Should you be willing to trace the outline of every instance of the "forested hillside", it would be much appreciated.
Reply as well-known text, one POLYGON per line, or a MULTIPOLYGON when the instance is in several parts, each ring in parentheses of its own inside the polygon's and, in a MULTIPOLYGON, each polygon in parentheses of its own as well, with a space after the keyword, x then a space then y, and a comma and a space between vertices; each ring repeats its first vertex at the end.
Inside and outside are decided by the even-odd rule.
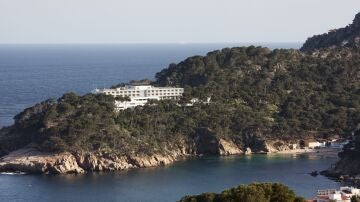
POLYGON ((115 113, 113 107, 114 98, 110 96, 88 94, 81 97, 70 92, 57 100, 49 100, 27 109, 15 117, 15 125, 0 130, 0 152, 4 154, 33 142, 42 150, 53 151, 105 150, 125 154, 146 154, 171 152, 173 148, 183 145, 188 149, 187 153, 197 153, 201 151, 193 151, 193 145, 199 144, 199 135, 210 134, 210 136, 232 140, 241 149, 249 147, 256 151, 260 140, 282 139, 295 141, 309 137, 326 137, 330 135, 346 135, 355 129, 360 121, 360 56, 357 51, 346 49, 339 51, 329 50, 308 54, 295 50, 270 50, 266 48, 249 46, 251 47, 229 48, 211 52, 204 56, 191 57, 178 64, 172 64, 167 68, 156 74, 155 85, 179 86, 185 87, 185 94, 181 103, 185 103, 192 97, 203 99, 211 96, 211 105, 197 104, 191 107, 178 106, 174 101, 164 101, 143 107, 139 107, 115 113))
POLYGON ((316 49, 326 48, 331 47, 347 47, 360 49, 360 13, 358 13, 355 17, 352 24, 349 25, 343 28, 329 30, 329 32, 320 35, 316 35, 307 39, 307 40, 304 44, 301 49, 303 51, 312 51, 316 49))
MULTIPOLYGON (((343 134, 353 130, 359 121, 360 93, 360 63, 359 52, 350 49, 338 50, 324 50, 309 55, 295 50, 277 50, 271 51, 265 48, 257 47, 249 47, 245 48, 235 48, 212 52, 204 57, 198 56, 189 58, 177 65, 173 64, 156 75, 158 85, 173 85, 186 86, 187 97, 198 97, 204 99, 211 96, 213 102, 223 105, 232 106, 242 114, 249 112, 246 116, 252 124, 258 128, 272 128, 270 133, 279 135, 284 134, 307 134, 312 132, 319 133, 330 133, 343 134)), ((244 124, 239 122, 238 127, 244 124)), ((242 119, 233 118, 238 121, 242 119)))

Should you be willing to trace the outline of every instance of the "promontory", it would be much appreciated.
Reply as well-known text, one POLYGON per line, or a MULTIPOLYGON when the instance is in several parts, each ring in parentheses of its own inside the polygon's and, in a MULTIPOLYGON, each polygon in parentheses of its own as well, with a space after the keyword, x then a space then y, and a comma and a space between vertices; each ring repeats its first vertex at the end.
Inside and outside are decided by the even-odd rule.
MULTIPOLYGON (((221 155, 242 154, 254 152, 274 152, 302 147, 309 141, 324 141, 334 138, 347 138, 359 135, 360 124, 360 53, 358 44, 360 22, 358 13, 353 24, 347 27, 308 39, 301 50, 289 49, 273 49, 255 46, 227 48, 210 52, 204 56, 192 56, 177 64, 172 64, 156 74, 150 85, 162 87, 182 87, 185 91, 179 100, 155 100, 145 105, 118 111, 114 109, 115 98, 111 95, 95 94, 78 95, 74 93, 67 93, 57 99, 49 99, 26 109, 14 117, 14 124, 0 129, 0 171, 13 171, 37 173, 78 173, 96 171, 113 171, 134 168, 164 165, 185 157, 200 155, 221 155), (193 98, 200 101, 191 105, 187 105, 193 98)), ((360 150, 358 137, 341 159, 350 159, 344 156, 356 154, 360 150)), ((352 174, 360 173, 359 166, 352 174)), ((351 161, 360 161, 351 157, 351 161)))

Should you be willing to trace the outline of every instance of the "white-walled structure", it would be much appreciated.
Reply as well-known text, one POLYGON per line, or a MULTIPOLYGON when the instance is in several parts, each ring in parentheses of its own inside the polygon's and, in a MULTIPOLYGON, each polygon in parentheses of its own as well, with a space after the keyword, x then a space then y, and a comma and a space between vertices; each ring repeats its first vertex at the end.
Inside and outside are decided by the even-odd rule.
POLYGON ((95 93, 102 93, 107 95, 111 95, 115 97, 129 97, 131 101, 115 101, 116 110, 123 110, 128 108, 132 108, 138 106, 143 106, 150 100, 157 100, 172 99, 177 100, 181 97, 184 92, 184 88, 164 87, 156 87, 149 85, 125 85, 127 86, 110 89, 95 89, 95 93))
POLYGON ((308 148, 312 149, 317 148, 321 148, 326 146, 326 143, 324 142, 309 142, 308 144, 308 148))
POLYGON ((322 190, 318 190, 317 195, 315 199, 316 202, 333 202, 331 201, 338 202, 351 202, 351 197, 354 196, 360 196, 360 190, 356 188, 352 187, 340 187, 340 190, 332 189, 322 190))
POLYGON ((115 88, 113 89, 96 89, 95 92, 99 93, 103 93, 109 95, 126 97, 127 96, 131 98, 134 97, 158 97, 161 99, 179 99, 182 95, 185 89, 181 88, 167 87, 156 87, 149 85, 138 85, 140 86, 127 85, 127 86, 115 88))

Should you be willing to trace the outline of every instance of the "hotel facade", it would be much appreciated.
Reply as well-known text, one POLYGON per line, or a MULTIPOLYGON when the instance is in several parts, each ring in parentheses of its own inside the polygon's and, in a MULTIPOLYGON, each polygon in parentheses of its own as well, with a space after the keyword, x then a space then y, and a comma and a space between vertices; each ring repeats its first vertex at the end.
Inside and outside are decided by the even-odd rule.
POLYGON ((107 95, 111 95, 115 97, 129 97, 131 101, 120 101, 116 100, 115 103, 116 110, 123 110, 128 108, 132 108, 138 106, 142 106, 146 104, 150 100, 163 100, 170 99, 177 100, 181 97, 184 92, 184 88, 166 87, 156 87, 149 85, 127 85, 125 86, 116 88, 104 89, 95 89, 95 93, 102 93, 107 95))

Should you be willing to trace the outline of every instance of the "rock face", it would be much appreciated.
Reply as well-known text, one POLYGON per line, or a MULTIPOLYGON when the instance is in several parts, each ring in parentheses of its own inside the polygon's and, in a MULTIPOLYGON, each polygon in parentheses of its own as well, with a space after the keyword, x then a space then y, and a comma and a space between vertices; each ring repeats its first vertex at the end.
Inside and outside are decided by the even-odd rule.
POLYGON ((33 148, 28 148, 24 149, 17 150, 0 159, 0 171, 18 171, 32 173, 52 173, 56 174, 61 173, 82 173, 85 171, 80 167, 79 167, 74 156, 68 152, 58 154, 42 153, 33 148))
POLYGON ((290 144, 287 142, 279 140, 275 140, 277 141, 269 141, 265 142, 265 151, 271 153, 282 152, 286 151, 290 151, 295 149, 297 148, 294 148, 293 144, 290 144))
POLYGON ((40 152, 33 148, 26 148, 15 151, 0 159, 0 172, 11 171, 16 172, 39 173, 61 174, 90 172, 111 171, 123 170, 131 168, 140 168, 157 166, 166 165, 171 163, 179 158, 185 155, 180 152, 175 152, 167 155, 137 156, 118 156, 113 154, 95 153, 87 153, 81 152, 76 154, 72 154, 67 152, 53 154, 40 152))
POLYGON ((6 172, 11 171, 16 172, 39 173, 61 174, 90 172, 117 171, 133 168, 142 168, 167 165, 181 158, 189 156, 208 154, 213 155, 220 155, 249 154, 259 152, 275 152, 292 149, 289 145, 282 141, 272 141, 268 142, 261 140, 257 140, 258 144, 253 147, 245 147, 237 145, 235 141, 228 139, 217 137, 210 129, 200 129, 203 131, 198 131, 198 135, 193 143, 186 143, 185 141, 175 149, 164 154, 144 155, 119 155, 109 152, 81 152, 71 153, 67 152, 57 153, 47 153, 41 152, 33 147, 28 147, 14 151, 0 159, 0 172, 6 172))
POLYGON ((242 154, 243 152, 243 151, 239 149, 239 148, 234 142, 225 140, 224 139, 220 139, 219 142, 219 154, 222 155, 227 155, 242 154))
POLYGON ((196 154, 206 154, 227 155, 240 154, 244 152, 231 140, 225 140, 227 139, 217 137, 214 132, 209 129, 205 128, 202 128, 197 131, 197 135, 195 139, 196 150, 196 154))
POLYGON ((321 35, 317 35, 309 38, 307 40, 304 44, 301 49, 303 51, 312 51, 316 49, 326 48, 331 47, 343 47, 360 48, 360 13, 358 13, 355 17, 352 24, 349 25, 344 28, 337 29, 331 30, 327 33, 321 35))

